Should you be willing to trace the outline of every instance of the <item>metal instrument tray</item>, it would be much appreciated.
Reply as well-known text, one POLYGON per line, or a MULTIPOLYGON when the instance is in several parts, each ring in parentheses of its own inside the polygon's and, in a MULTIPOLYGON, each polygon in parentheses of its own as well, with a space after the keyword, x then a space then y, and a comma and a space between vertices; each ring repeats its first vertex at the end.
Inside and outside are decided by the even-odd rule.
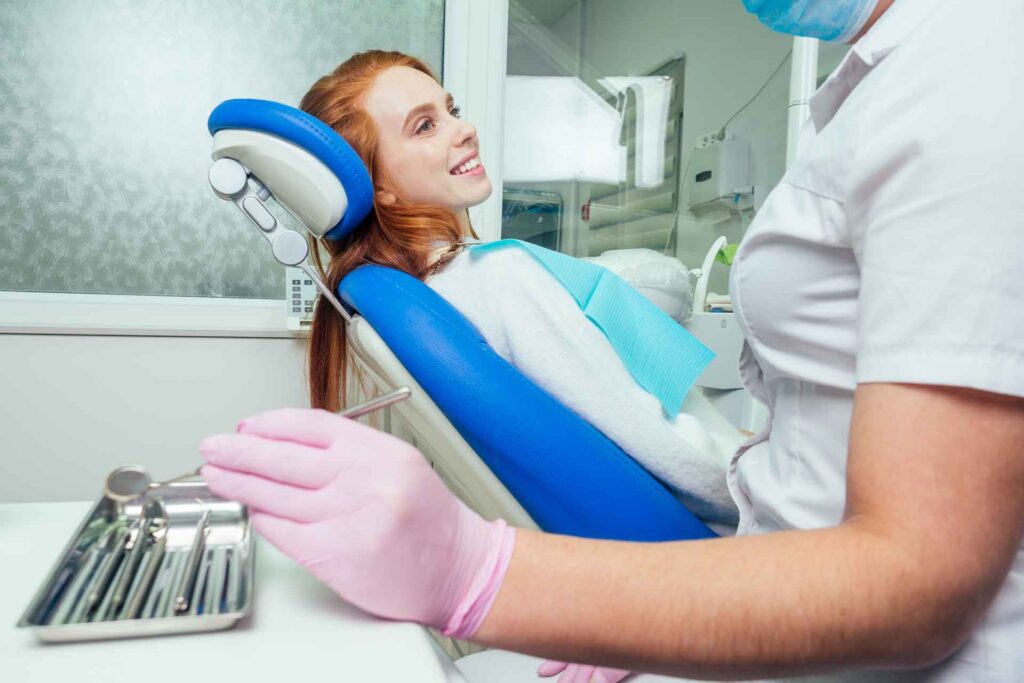
MULTIPOLYGON (((31 630, 43 642, 67 642, 222 630, 231 627, 251 613, 255 558, 248 509, 238 502, 222 500, 211 493, 202 480, 194 479, 154 487, 144 495, 122 506, 102 496, 82 521, 16 625, 31 630), (132 600, 124 599, 120 608, 110 608, 112 591, 121 573, 127 573, 129 549, 118 551, 118 542, 111 544, 114 552, 104 553, 102 533, 121 534, 142 514, 144 505, 159 498, 166 513, 165 547, 149 590, 144 591, 139 616, 130 619, 124 614, 132 600), (208 532, 196 574, 195 586, 189 610, 176 614, 173 603, 203 510, 208 511, 208 532), (83 611, 90 582, 102 574, 104 561, 120 569, 112 572, 104 598, 83 611)), ((144 585, 143 574, 156 551, 147 534, 134 572, 139 578, 125 578, 128 594, 144 585)))

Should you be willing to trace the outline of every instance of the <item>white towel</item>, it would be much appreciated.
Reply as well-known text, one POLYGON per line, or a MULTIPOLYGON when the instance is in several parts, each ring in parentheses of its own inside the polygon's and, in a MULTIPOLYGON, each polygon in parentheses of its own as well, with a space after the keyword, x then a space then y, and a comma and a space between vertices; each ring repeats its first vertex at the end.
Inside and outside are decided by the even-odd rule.
POLYGON ((665 170, 666 131, 674 85, 671 78, 664 76, 621 76, 600 78, 598 82, 608 90, 623 97, 629 89, 636 94, 635 175, 635 186, 645 188, 660 187, 665 181, 665 170))
POLYGON ((726 487, 726 472, 732 456, 745 437, 731 425, 696 388, 687 395, 681 413, 672 420, 665 419, 659 401, 636 383, 604 335, 584 315, 572 297, 547 270, 523 250, 508 249, 477 256, 464 252, 426 282, 472 322, 496 353, 608 437, 646 469, 668 485, 693 513, 708 523, 735 524, 738 514, 726 487))

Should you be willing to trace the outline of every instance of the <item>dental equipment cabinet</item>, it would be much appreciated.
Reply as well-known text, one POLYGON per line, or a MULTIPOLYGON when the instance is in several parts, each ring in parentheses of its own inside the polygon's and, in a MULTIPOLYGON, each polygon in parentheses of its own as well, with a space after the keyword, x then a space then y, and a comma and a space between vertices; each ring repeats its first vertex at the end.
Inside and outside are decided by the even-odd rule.
POLYGON ((767 418, 767 408, 754 399, 743 386, 739 373, 739 358, 745 339, 732 311, 719 311, 709 304, 708 282, 718 254, 727 244, 725 236, 717 238, 707 253, 700 269, 692 272, 696 277, 691 315, 684 325, 688 330, 716 353, 716 357, 698 379, 696 383, 715 407, 737 427, 755 433, 761 430, 767 418))

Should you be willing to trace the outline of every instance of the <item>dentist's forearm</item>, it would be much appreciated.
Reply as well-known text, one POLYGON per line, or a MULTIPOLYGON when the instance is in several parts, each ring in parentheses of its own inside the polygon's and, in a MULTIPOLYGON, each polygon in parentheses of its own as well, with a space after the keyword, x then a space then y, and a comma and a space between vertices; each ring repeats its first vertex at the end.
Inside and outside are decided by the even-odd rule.
POLYGON ((837 528, 695 542, 640 544, 588 540, 519 530, 510 569, 489 615, 473 639, 489 645, 552 658, 674 675, 708 678, 766 677, 867 667, 917 666, 934 657, 936 639, 949 640, 935 631, 936 609, 949 610, 952 604, 935 605, 935 587, 920 579, 920 567, 904 553, 894 552, 893 542, 848 524, 837 528))
POLYGON ((920 667, 944 659, 966 640, 1006 580, 1024 538, 1024 463, 1019 454, 1024 436, 1024 403, 1021 399, 957 388, 867 383, 858 387, 851 427, 846 493, 846 521, 834 528, 692 542, 640 544, 593 541, 519 531, 508 571, 487 619, 476 632, 476 641, 556 659, 700 678, 760 678, 858 668, 920 667))

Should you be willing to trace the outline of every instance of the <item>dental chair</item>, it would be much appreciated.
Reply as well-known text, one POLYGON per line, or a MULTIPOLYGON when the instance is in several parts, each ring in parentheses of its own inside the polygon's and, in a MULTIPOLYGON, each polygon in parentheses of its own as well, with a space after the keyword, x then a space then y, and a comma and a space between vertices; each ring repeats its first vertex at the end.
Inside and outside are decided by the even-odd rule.
POLYGON ((345 277, 336 292, 329 291, 308 261, 308 244, 302 235, 281 225, 266 202, 272 197, 317 238, 335 240, 357 229, 372 208, 373 190, 365 165, 343 139, 321 121, 289 106, 259 100, 228 100, 212 111, 207 125, 214 139, 209 181, 218 196, 235 204, 270 243, 273 254, 280 263, 301 268, 319 286, 323 304, 333 305, 344 319, 357 366, 382 389, 409 386, 412 398, 391 408, 394 417, 456 495, 488 520, 501 516, 514 526, 583 537, 637 541, 663 541, 714 537, 714 533, 694 516, 662 484, 601 433, 529 380, 490 348, 478 331, 450 304, 421 281, 396 270, 373 265, 362 266, 345 277))

